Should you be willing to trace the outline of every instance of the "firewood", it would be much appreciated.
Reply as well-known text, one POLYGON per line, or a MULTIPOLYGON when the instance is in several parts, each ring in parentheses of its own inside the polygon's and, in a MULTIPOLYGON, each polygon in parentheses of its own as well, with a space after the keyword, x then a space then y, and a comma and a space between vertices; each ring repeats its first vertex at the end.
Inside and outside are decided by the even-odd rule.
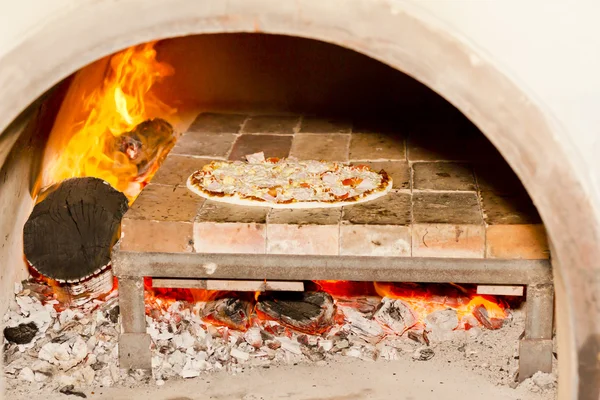
POLYGON ((418 317, 414 310, 404 301, 397 299, 391 299, 386 297, 382 299, 379 308, 374 315, 375 320, 392 331, 398 334, 402 334, 413 326, 418 322, 418 317))
POLYGON ((498 329, 502 327, 504 323, 503 319, 494 318, 490 318, 487 310, 484 305, 479 305, 475 307, 472 313, 479 322, 486 328, 492 330, 498 329))
POLYGON ((256 308, 258 312, 269 318, 279 322, 283 325, 304 333, 315 334, 319 334, 324 332, 334 324, 335 305, 331 296, 324 292, 305 292, 299 293, 283 292, 281 293, 272 293, 262 298, 260 298, 256 308))
POLYGON ((238 298, 223 298, 207 302, 204 308, 203 316, 203 320, 212 324, 222 326, 226 326, 230 328, 245 331, 250 327, 250 316, 252 312, 252 304, 246 300, 238 298))
POLYGON ((45 276, 61 282, 76 282, 99 272, 110 263, 111 249, 118 239, 121 218, 128 208, 128 201, 124 194, 111 187, 108 183, 96 178, 73 178, 52 186, 48 195, 35 206, 24 227, 24 253, 32 267, 45 276))
POLYGON ((121 163, 127 164, 132 163, 137 167, 137 175, 136 179, 141 179, 146 176, 153 167, 160 165, 175 143, 176 137, 173 128, 167 121, 157 118, 142 122, 132 130, 115 137, 111 135, 106 143, 105 153, 112 159, 115 164, 114 168, 118 169, 121 163))

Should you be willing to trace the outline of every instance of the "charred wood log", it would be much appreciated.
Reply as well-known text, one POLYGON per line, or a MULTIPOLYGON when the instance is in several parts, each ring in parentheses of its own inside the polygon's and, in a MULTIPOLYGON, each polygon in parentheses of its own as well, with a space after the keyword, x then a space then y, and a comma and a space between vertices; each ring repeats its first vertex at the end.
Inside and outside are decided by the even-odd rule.
POLYGON ((143 178, 156 167, 161 164, 164 159, 175 143, 176 137, 173 128, 167 121, 158 118, 150 120, 147 120, 136 126, 133 130, 124 133, 116 137, 112 137, 106 143, 105 153, 116 163, 114 168, 118 170, 121 164, 128 165, 134 164, 137 169, 137 179, 143 178))
POLYGON ((319 334, 328 330, 334 323, 336 308, 331 296, 324 292, 304 292, 300 293, 284 292, 273 293, 264 298, 259 300, 256 308, 258 312, 269 318, 277 321, 286 326, 301 332, 311 334, 319 334))
POLYGON ((490 330, 494 330, 499 329, 504 325, 504 319, 493 318, 489 316, 488 312, 484 305, 479 305, 475 307, 472 313, 479 322, 486 328, 490 330))
POLYGON ((396 333, 401 334, 415 325, 418 321, 418 316, 407 303, 398 299, 394 300, 386 297, 382 299, 378 309, 374 315, 374 319, 387 328, 396 333))
POLYGON ((30 265, 41 274, 60 282, 76 282, 100 272, 110 263, 111 250, 118 239, 120 222, 128 207, 128 201, 125 195, 111 187, 108 183, 96 178, 73 178, 55 185, 44 199, 35 206, 24 227, 24 253, 30 265))
POLYGON ((250 327, 250 316, 252 312, 252 304, 246 300, 238 298, 223 298, 215 300, 206 303, 203 314, 203 320, 215 325, 226 326, 230 328, 245 331, 250 327))
POLYGON ((30 343, 37 333, 38 329, 34 322, 30 322, 26 324, 23 323, 15 327, 6 327, 3 332, 6 339, 10 342, 18 344, 25 344, 30 343))

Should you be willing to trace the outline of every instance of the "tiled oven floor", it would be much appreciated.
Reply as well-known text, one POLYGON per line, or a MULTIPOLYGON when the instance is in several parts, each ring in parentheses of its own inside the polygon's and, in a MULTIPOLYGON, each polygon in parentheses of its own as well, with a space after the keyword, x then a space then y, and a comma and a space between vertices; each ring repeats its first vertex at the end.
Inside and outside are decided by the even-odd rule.
POLYGON ((380 123, 326 119, 302 116, 278 116, 204 113, 199 115, 179 140, 150 184, 145 188, 123 220, 121 250, 140 252, 192 253, 226 253, 391 256, 524 259, 544 259, 548 257, 548 247, 543 224, 517 177, 482 134, 464 121, 455 119, 436 123, 384 125, 380 123), (385 169, 394 179, 394 190, 376 201, 335 209, 289 210, 235 206, 206 200, 189 192, 184 183, 189 175, 213 159, 242 160, 245 155, 263 150, 267 157, 296 157, 302 159, 320 159, 352 163, 369 164, 377 169, 385 169))

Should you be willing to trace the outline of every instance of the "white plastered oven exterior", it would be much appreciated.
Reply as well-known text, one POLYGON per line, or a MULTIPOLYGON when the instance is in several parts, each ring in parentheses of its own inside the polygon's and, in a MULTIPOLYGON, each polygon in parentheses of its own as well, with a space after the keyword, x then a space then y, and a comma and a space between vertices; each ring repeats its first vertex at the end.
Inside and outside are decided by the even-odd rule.
MULTIPOLYGON (((305 0, 292 1, 270 0, 53 0, 23 0, 0 4, 0 133, 46 89, 82 66, 116 50, 145 41, 197 33, 236 32, 262 32, 307 37, 342 45, 380 60, 420 80, 456 106, 480 128, 497 147, 522 180, 540 212, 553 243, 561 346, 560 398, 598 398, 597 366, 600 349, 600 164, 600 112, 600 27, 595 20, 600 11, 600 3, 592 1, 447 1, 305 0)), ((2 291, 7 293, 22 272, 10 270, 22 267, 14 262, 21 249, 20 232, 32 200, 27 196, 26 167, 17 163, 13 176, 0 188, 1 224, 2 291)), ((6 158, 20 125, 14 124, 0 136, 0 166, 6 158)))

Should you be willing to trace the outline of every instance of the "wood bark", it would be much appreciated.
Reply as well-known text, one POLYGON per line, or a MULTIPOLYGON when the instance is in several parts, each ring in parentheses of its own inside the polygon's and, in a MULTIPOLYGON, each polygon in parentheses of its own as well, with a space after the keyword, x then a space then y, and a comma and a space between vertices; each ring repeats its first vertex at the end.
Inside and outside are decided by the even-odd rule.
POLYGON ((279 293, 272 293, 260 299, 256 307, 257 311, 270 318, 277 321, 286 326, 304 333, 315 334, 319 334, 328 330, 334 323, 335 309, 335 305, 331 296, 324 292, 281 292, 279 293))
POLYGON ((29 263, 40 273, 58 281, 78 281, 100 271, 104 267, 110 263, 112 247, 118 239, 121 219, 128 208, 128 201, 124 194, 116 190, 101 179, 87 177, 70 179, 57 184, 45 198, 35 206, 24 227, 24 252, 29 263))

